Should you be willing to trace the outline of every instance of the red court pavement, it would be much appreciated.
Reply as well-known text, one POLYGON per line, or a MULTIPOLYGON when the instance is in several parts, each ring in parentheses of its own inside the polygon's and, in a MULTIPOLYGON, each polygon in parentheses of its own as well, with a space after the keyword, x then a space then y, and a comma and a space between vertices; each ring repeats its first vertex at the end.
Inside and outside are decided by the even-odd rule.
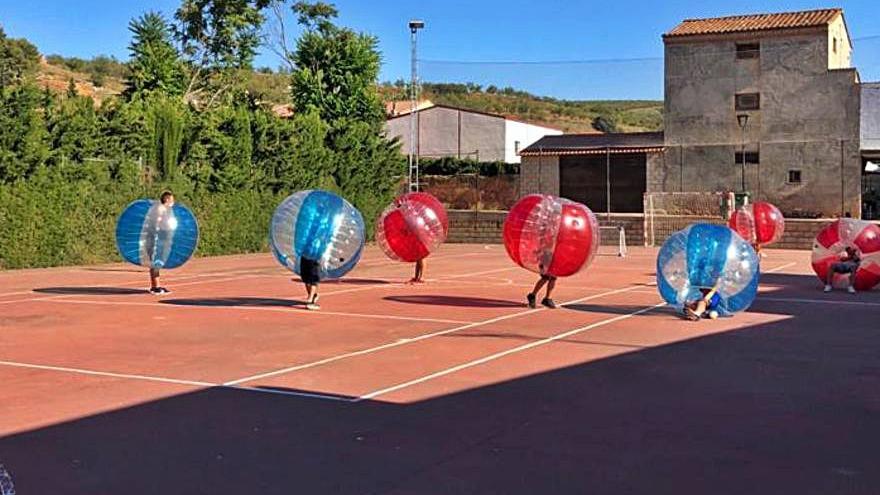
POLYGON ((767 251, 759 298, 748 312, 718 321, 684 322, 662 305, 654 285, 655 250, 632 248, 626 259, 604 254, 578 276, 560 280, 555 296, 560 310, 530 309, 522 304, 535 276, 510 264, 501 246, 448 245, 428 261, 428 285, 405 285, 412 267, 389 261, 371 246, 356 270, 341 282, 322 284, 321 312, 303 310, 301 286, 267 254, 197 259, 163 277, 172 294, 158 298, 144 293, 145 272, 123 264, 0 272, 0 460, 13 476, 19 493, 707 493, 880 493, 876 442, 880 435, 880 345, 878 339, 879 292, 823 294, 804 251, 767 251))

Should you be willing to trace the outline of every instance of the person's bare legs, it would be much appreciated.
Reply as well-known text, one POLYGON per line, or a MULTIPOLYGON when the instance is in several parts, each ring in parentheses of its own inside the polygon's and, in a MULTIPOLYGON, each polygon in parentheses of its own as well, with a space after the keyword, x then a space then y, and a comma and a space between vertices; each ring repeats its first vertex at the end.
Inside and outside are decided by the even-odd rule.
POLYGON ((527 296, 528 306, 535 309, 537 296, 538 293, 548 281, 547 277, 542 276, 536 283, 533 289, 527 296))
POLYGON ((149 274, 150 272, 150 280, 151 286, 150 288, 154 290, 159 288, 159 280, 160 274, 159 269, 151 268, 149 274))
POLYGON ((853 269, 849 275, 849 285, 848 290, 851 294, 855 292, 855 284, 857 272, 857 269, 853 269))
POLYGON ((412 283, 423 283, 424 281, 423 277, 424 273, 425 265, 426 264, 424 259, 421 259, 415 262, 415 270, 413 278, 409 281, 412 283))
POLYGON ((826 284, 824 290, 826 292, 831 292, 833 286, 833 282, 836 274, 833 267, 829 267, 826 276, 826 281, 825 279, 826 284))
POLYGON ((308 309, 319 309, 318 300, 318 284, 306 284, 307 292, 307 303, 306 305, 308 309))
POLYGON ((545 296, 542 302, 543 305, 551 309, 556 309, 556 305, 551 296, 556 284, 556 277, 548 277, 547 284, 547 288, 545 296))

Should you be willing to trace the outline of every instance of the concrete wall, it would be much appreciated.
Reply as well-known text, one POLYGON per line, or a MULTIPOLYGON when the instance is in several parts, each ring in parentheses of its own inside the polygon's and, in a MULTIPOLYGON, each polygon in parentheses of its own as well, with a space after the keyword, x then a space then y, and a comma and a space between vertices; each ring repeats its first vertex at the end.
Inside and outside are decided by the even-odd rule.
POLYGON ((523 196, 534 193, 560 195, 559 176, 559 156, 524 156, 520 168, 521 173, 520 180, 520 195, 523 196))
POLYGON ((746 151, 760 152, 760 164, 746 164, 746 187, 755 198, 774 202, 787 214, 835 216, 847 211, 857 216, 860 210, 859 89, 855 70, 829 70, 828 48, 829 32, 818 32, 786 36, 775 35, 755 38, 736 37, 688 42, 667 42, 665 49, 665 158, 650 179, 652 186, 668 191, 741 190, 742 167, 733 160, 744 140, 746 151), (735 111, 735 94, 760 92, 760 111, 735 111), (760 58, 736 60, 735 53, 736 41, 760 41, 760 58), (736 115, 744 112, 750 116, 745 133, 738 127, 736 115), (787 183, 789 170, 801 170, 802 184, 787 183))
MULTIPOLYGON (((503 225, 507 212, 503 211, 448 210, 449 230, 447 242, 456 243, 499 244, 503 243, 503 225)), ((642 246, 644 242, 644 224, 642 214, 612 214, 609 219, 604 214, 596 216, 602 226, 623 226, 626 234, 626 241, 628 246, 642 246)), ((602 237, 602 245, 616 247, 618 243, 618 231, 602 229, 601 233, 602 237)))
MULTIPOLYGON (((419 157, 441 157, 448 156, 477 159, 481 161, 505 161, 505 118, 442 107, 433 107, 417 112, 416 117, 419 138, 417 144, 419 157)), ((402 152, 408 153, 410 144, 410 115, 387 120, 386 131, 389 137, 398 137, 402 143, 402 152)))
POLYGON ((860 126, 861 136, 861 150, 880 151, 880 82, 876 83, 865 83, 861 85, 861 122, 860 126))
POLYGON ((505 161, 508 163, 520 163, 521 159, 518 155, 519 151, 527 147, 546 135, 558 135, 563 134, 561 130, 543 127, 507 119, 505 121, 505 161))
MULTIPOLYGON (((448 210, 448 216, 450 224, 448 243, 463 243, 496 244, 502 243, 503 224, 507 211, 485 211, 479 212, 459 210, 448 210)), ((815 237, 821 229, 831 223, 835 219, 787 219, 783 240, 771 247, 777 249, 789 249, 810 250, 815 237)), ((643 216, 639 214, 612 214, 609 219, 605 214, 597 215, 601 225, 608 226, 622 225, 625 229, 627 246, 643 246, 645 241, 644 222, 643 216)), ((614 230, 602 230, 602 244, 606 246, 616 246, 618 240, 614 230)), ((726 223, 720 219, 704 219, 700 221, 720 224, 726 223)), ((654 239, 658 247, 666 239, 661 236, 654 239)))

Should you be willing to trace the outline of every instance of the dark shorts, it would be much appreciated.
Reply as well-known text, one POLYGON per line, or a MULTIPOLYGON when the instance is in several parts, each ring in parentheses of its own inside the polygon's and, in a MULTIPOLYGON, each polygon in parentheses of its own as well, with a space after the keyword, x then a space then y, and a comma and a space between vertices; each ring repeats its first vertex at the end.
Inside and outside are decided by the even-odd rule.
POLYGON ((859 264, 851 261, 845 261, 841 262, 836 262, 831 265, 832 272, 836 273, 845 274, 849 274, 857 271, 859 264))
POLYGON ((300 259, 300 276, 304 284, 317 285, 320 281, 320 265, 317 261, 304 257, 300 259))

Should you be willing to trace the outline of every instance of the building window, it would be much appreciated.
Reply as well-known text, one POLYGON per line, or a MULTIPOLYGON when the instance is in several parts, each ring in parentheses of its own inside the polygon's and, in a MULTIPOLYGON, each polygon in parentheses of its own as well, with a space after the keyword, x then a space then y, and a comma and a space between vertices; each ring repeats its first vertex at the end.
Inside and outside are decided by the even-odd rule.
POLYGON ((759 58, 760 54, 760 43, 736 43, 736 59, 752 59, 759 58))
POLYGON ((787 183, 792 184, 800 184, 802 181, 801 170, 788 170, 788 176, 787 183))
POLYGON ((752 110, 760 110, 760 93, 743 93, 735 95, 735 108, 737 111, 752 110))
POLYGON ((833 53, 837 54, 837 46, 838 42, 837 38, 833 38, 833 53))
MULTIPOLYGON (((750 152, 746 151, 745 154, 745 162, 749 164, 759 164, 760 162, 759 152, 750 152)), ((740 152, 735 152, 735 164, 743 164, 743 154, 740 152)))

